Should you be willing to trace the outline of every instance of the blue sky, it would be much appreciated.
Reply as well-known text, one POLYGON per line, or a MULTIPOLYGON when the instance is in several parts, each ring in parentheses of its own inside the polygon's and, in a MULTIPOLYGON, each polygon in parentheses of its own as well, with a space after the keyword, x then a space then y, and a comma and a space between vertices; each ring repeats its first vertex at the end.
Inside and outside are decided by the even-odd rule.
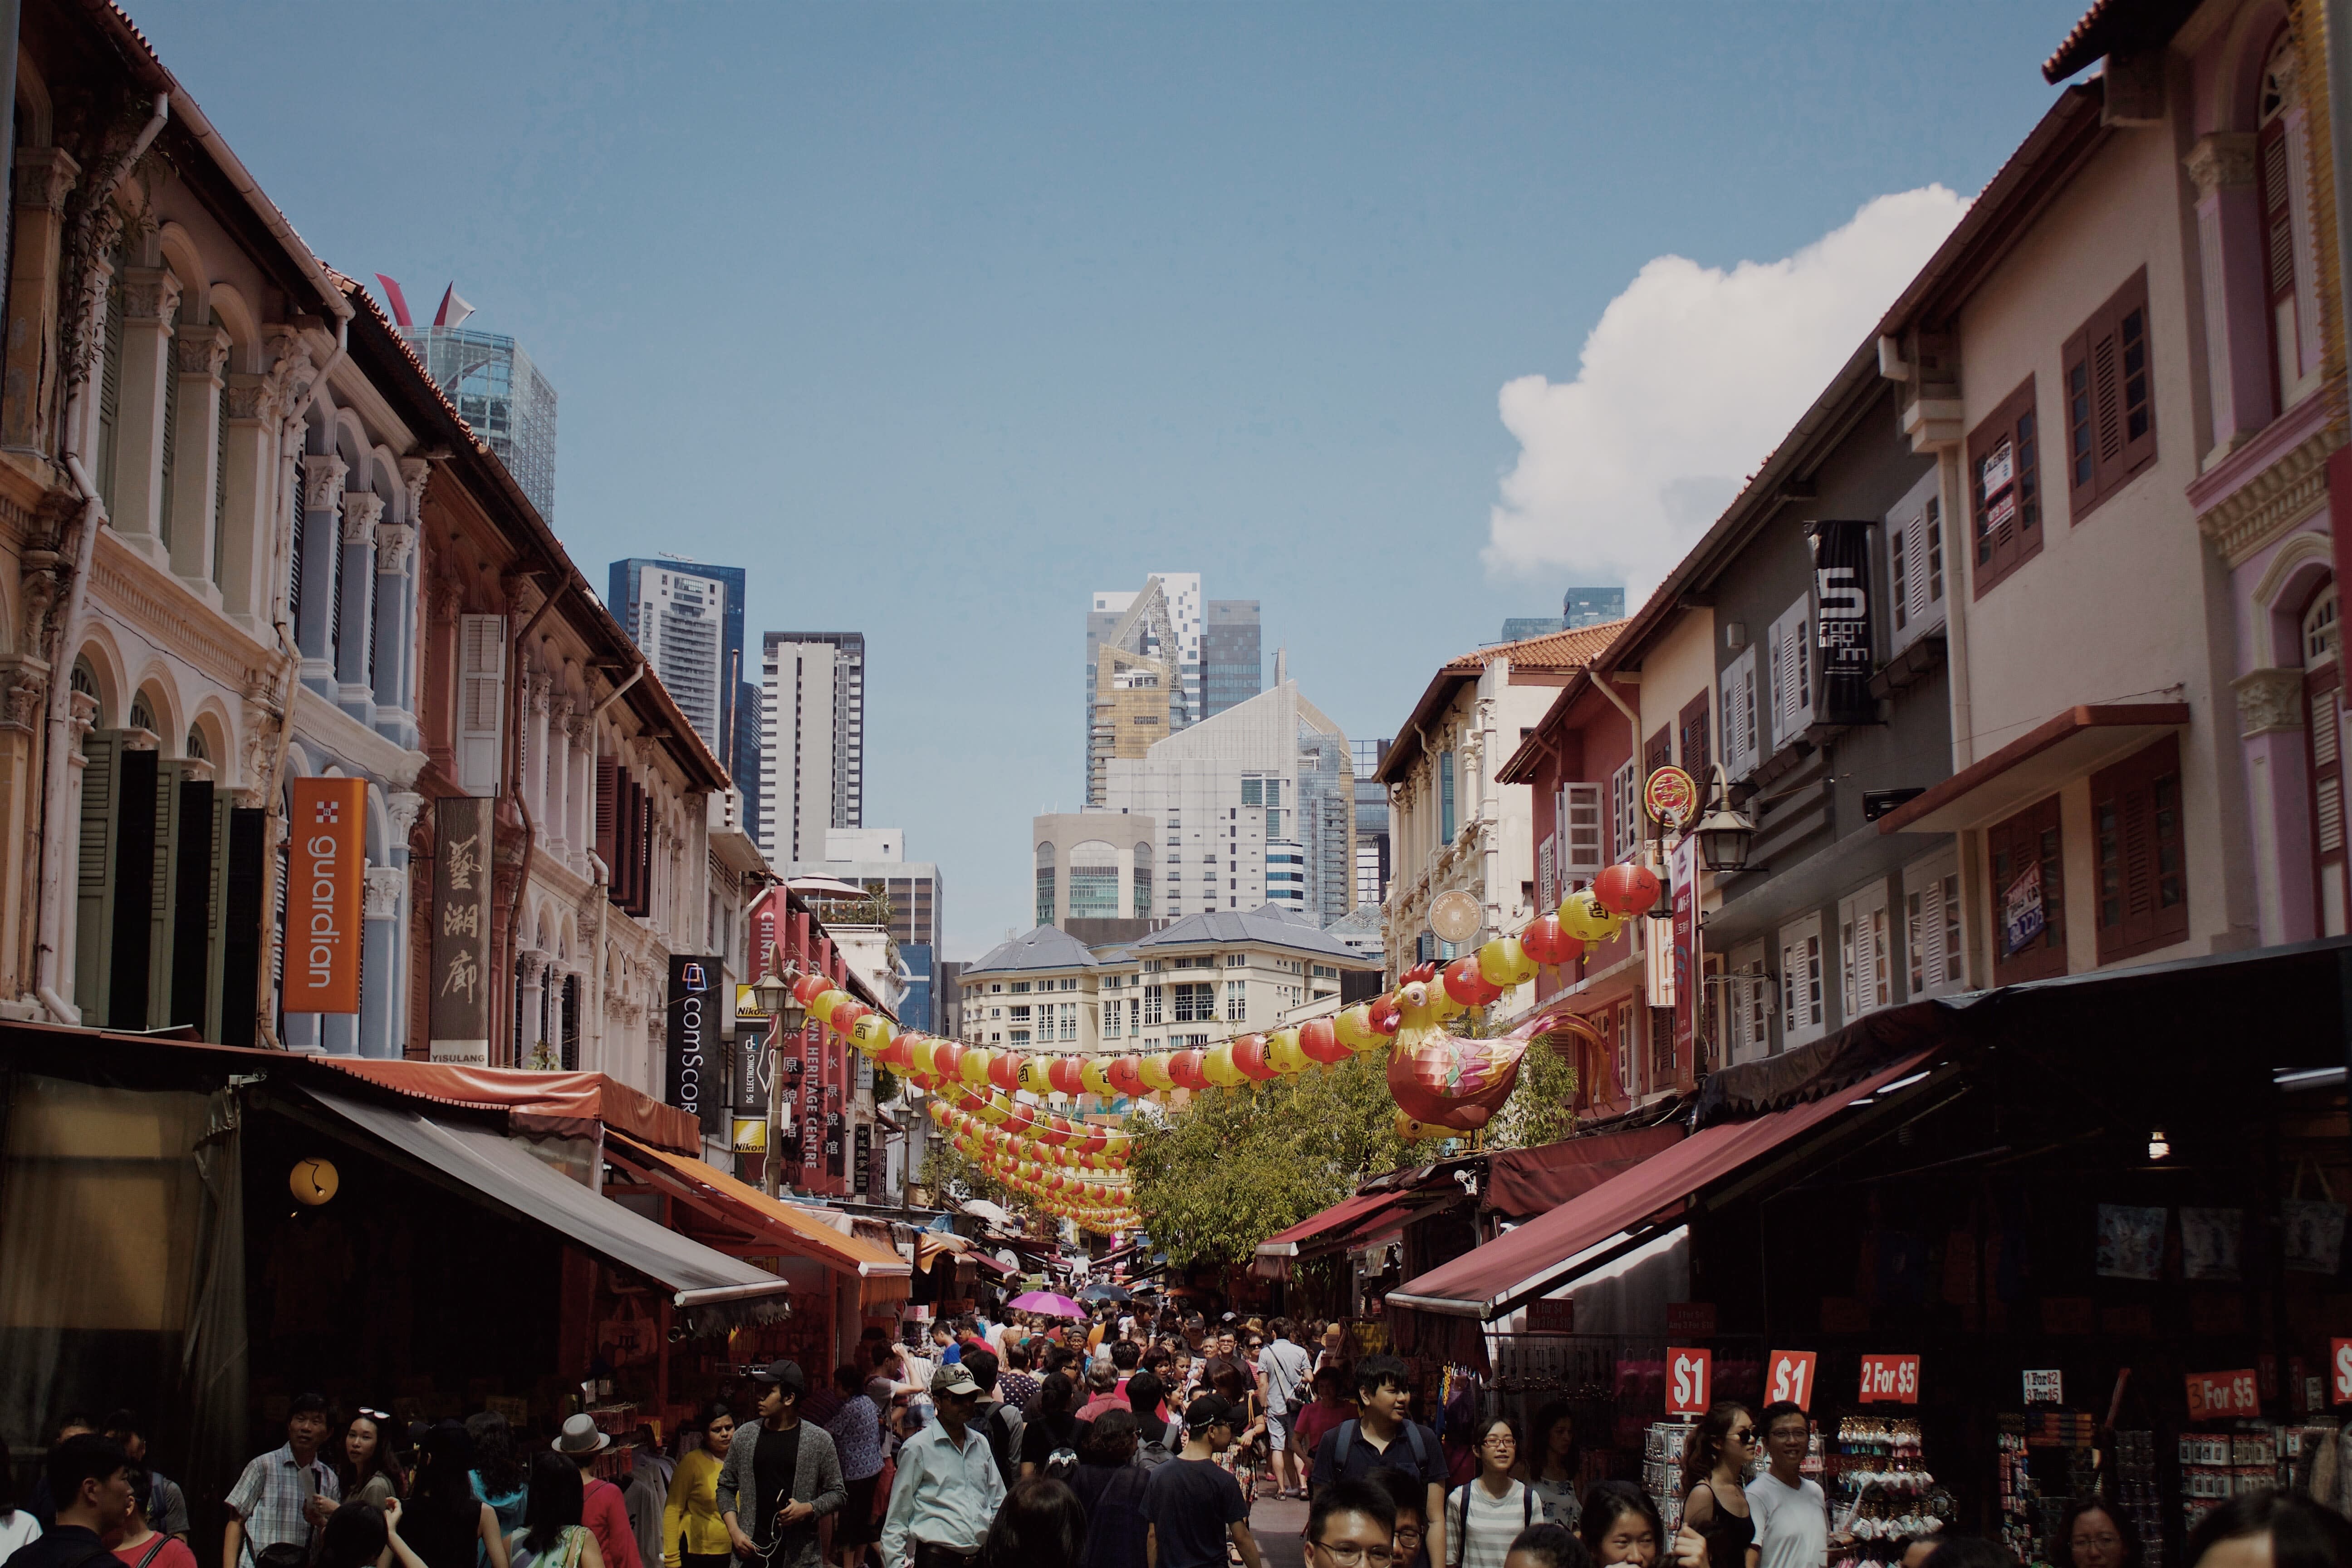
MULTIPOLYGON (((904 826, 912 856, 942 863, 950 957, 971 957, 1028 920, 1027 816, 1080 804, 1082 615, 1090 589, 1136 586, 1149 570, 1200 570, 1211 597, 1256 597, 1304 691, 1355 737, 1391 733, 1439 661, 1496 637, 1506 615, 1555 613, 1559 586, 1643 552, 1595 545, 1612 521, 1585 517, 1544 550, 1487 552, 1491 512, 1523 449, 1496 401, 1515 377, 1573 381, 1588 335, 1658 257, 1717 269, 1803 252, 1877 197, 1937 184, 1972 195, 2053 100, 2038 71, 2082 0, 1948 5, 745 5, 620 9, 579 5, 309 5, 131 0, 160 52, 321 257, 351 274, 391 273, 426 310, 453 278, 486 328, 521 338, 562 396, 556 526, 593 584, 612 557, 666 550, 750 568, 750 628, 862 629, 869 645, 867 825, 904 826)), ((1816 352, 1727 353, 1723 375, 1799 408, 1858 336, 1790 314, 1816 352)), ((1709 506, 1754 432, 1694 430, 1688 475, 1709 506)), ((1922 237, 1839 289, 1891 298, 1922 237)), ((1644 321, 1682 308, 1653 292, 1644 321)))

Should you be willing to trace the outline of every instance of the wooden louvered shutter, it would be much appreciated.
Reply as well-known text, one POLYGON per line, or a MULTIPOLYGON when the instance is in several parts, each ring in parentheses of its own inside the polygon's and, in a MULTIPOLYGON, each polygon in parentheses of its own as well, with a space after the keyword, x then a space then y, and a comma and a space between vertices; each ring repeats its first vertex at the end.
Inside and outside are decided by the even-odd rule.
POLYGON ((153 950, 154 893, 158 877, 156 829, 159 777, 157 752, 148 750, 123 752, 119 758, 115 842, 115 873, 107 1012, 110 1026, 134 1029, 146 1027, 150 960, 153 950))
POLYGON ((1556 843, 1565 825, 1563 821, 1554 834, 1546 836, 1538 846, 1537 861, 1538 879, 1537 907, 1538 913, 1550 912, 1559 900, 1556 895, 1556 843))
POLYGON ((175 861, 168 984, 163 990, 162 1025, 189 1025, 202 1030, 207 1026, 215 931, 215 876, 222 824, 215 809, 214 786, 209 779, 185 777, 178 786, 177 841, 170 849, 175 861))
POLYGON ((1606 786, 1599 783, 1569 783, 1561 787, 1562 808, 1558 873, 1561 896, 1588 885, 1609 863, 1609 845, 1605 824, 1606 805, 1602 796, 1606 786))
POLYGON ((2058 798, 2053 795, 1987 829, 1987 846, 1990 865, 1991 943, 1995 985, 2060 976, 2067 973, 2062 845, 2058 798), (2005 899, 2009 890, 2029 868, 2038 868, 2042 922, 2041 932, 2010 952, 2007 931, 2005 899))
POLYGON ((2066 454, 2071 517, 2078 523, 2088 510, 2123 486, 2156 457, 2152 376, 2150 367, 2146 275, 2143 268, 2063 344, 2063 358, 2066 400, 2066 454))
MULTIPOLYGON (((126 305, 119 284, 109 291, 105 299, 98 417, 96 478, 109 513, 113 511, 120 489, 115 473, 120 453, 121 374, 124 341, 123 311, 126 305)), ((119 267, 122 261, 119 253, 113 259, 119 267)))
POLYGON ((616 843, 619 773, 618 763, 614 757, 599 755, 595 761, 594 846, 596 856, 604 863, 609 879, 616 880, 619 875, 616 843))
POLYGON ((2340 706, 2341 668, 2339 660, 2331 659, 2307 671, 2304 680, 2315 862, 2317 930, 2322 935, 2338 934, 2347 909, 2340 706))
POLYGON ((456 747, 459 787, 469 795, 487 796, 498 794, 505 688, 506 617, 494 615, 464 615, 459 617, 459 689, 456 747))
MULTIPOLYGON (((1969 437, 1968 446, 1974 531, 1975 593, 1979 596, 2042 548, 2041 496, 2038 468, 2039 447, 2032 377, 2029 377, 1969 437)), ((2069 420, 2074 416, 2070 383, 2069 420)))
POLYGON ((176 961, 175 932, 179 906, 178 880, 183 858, 179 851, 183 839, 196 837, 183 832, 180 815, 186 769, 179 761, 160 761, 152 812, 145 1020, 142 1027, 162 1027, 171 1023, 172 990, 176 961))
POLYGON ((1682 710, 1678 719, 1679 746, 1683 767, 1704 791, 1709 778, 1711 763, 1710 707, 1707 694, 1703 690, 1682 710))
POLYGON ((2143 954, 2187 938, 2188 912, 2178 738, 2168 735, 2132 756, 2092 776, 2091 788, 2097 883, 2096 926, 2101 963, 2143 954))
POLYGON ((1672 762, 1672 726, 1660 727, 1650 739, 1644 750, 1643 780, 1672 762))
POLYGON ((118 731, 93 731, 84 737, 82 750, 87 762, 82 775, 76 882, 75 1001, 86 1026, 105 1026, 110 978, 110 951, 113 920, 114 867, 121 737, 118 731))
POLYGON ((638 863, 636 914, 642 917, 651 915, 654 900, 654 886, 652 800, 651 792, 640 786, 638 790, 638 833, 636 849, 638 863))
POLYGON ((225 1045, 251 1046, 256 1039, 257 1008, 265 931, 266 810, 258 807, 236 807, 224 803, 227 826, 224 864, 223 927, 218 1038, 225 1045))
POLYGON ((161 441, 161 455, 158 489, 157 528, 159 541, 168 549, 173 542, 173 488, 176 476, 176 426, 178 421, 180 377, 175 353, 169 339, 163 345, 164 399, 161 441))
POLYGON ((2263 228, 2263 262, 2269 346, 2277 410, 2284 410, 2287 391, 2299 379, 2301 369, 2297 324, 2294 226, 2293 218, 2291 171, 2285 119, 2282 114, 2263 130, 2257 142, 2257 174, 2263 228))

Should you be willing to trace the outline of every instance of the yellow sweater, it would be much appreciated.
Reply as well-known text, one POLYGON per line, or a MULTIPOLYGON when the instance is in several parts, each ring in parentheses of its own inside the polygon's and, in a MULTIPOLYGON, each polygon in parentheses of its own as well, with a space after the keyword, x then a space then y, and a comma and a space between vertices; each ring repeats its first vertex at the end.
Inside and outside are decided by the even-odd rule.
POLYGON ((682 1568, 681 1552, 709 1555, 731 1554, 732 1545, 717 1506, 716 1494, 722 1460, 699 1447, 681 1458, 676 1468, 665 1505, 662 1534, 664 1560, 668 1568, 682 1568))

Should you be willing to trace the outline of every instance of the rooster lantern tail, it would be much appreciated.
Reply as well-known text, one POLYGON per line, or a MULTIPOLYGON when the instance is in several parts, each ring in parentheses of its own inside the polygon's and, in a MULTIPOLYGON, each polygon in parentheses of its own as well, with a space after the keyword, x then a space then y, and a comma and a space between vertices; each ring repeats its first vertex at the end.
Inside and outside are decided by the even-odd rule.
POLYGON ((1393 995, 1401 1016, 1388 1062, 1388 1083, 1403 1119, 1416 1125, 1408 1137, 1475 1132, 1484 1129, 1513 1092, 1527 1047, 1536 1037, 1561 1028, 1598 1041, 1583 1020, 1566 1011, 1539 1014, 1502 1037, 1484 1039, 1460 1037, 1445 1031, 1436 999, 1439 984, 1433 974, 1415 969, 1393 995))

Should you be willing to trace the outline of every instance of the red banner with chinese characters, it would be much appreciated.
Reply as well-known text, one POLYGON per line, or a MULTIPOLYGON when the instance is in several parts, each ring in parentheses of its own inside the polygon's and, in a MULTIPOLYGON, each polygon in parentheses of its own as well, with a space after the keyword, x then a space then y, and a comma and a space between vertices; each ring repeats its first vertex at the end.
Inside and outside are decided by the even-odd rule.
POLYGON ((1868 1354, 1862 1357, 1859 1399, 1862 1403, 1918 1404, 1920 1359, 1917 1355, 1885 1355, 1868 1354))

